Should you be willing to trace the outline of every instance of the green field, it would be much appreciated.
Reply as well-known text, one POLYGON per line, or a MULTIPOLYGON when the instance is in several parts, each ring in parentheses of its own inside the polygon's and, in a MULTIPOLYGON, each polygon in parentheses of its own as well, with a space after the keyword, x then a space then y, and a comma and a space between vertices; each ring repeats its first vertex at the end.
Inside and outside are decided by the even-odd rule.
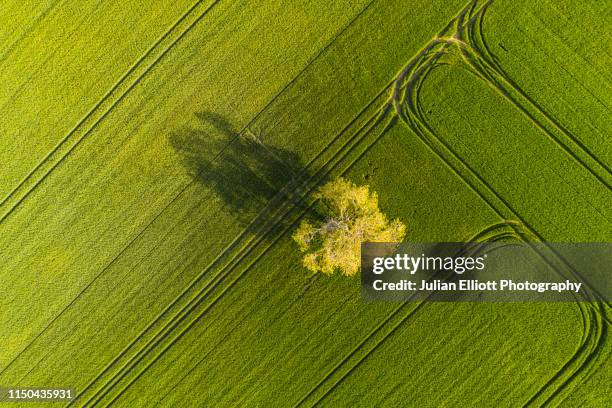
POLYGON ((464 241, 489 227, 514 219, 532 239, 555 242, 612 242, 612 52, 609 45, 612 16, 610 1, 530 0, 379 0, 297 1, 293 0, 63 1, 5 1, 0 7, 0 189, 0 387, 73 387, 78 397, 69 406, 352 407, 511 407, 532 406, 607 407, 612 405, 608 303, 362 303, 359 278, 310 276, 290 233, 315 203, 311 194, 324 181, 340 175, 378 191, 382 211, 407 225, 407 240, 417 242, 464 241))

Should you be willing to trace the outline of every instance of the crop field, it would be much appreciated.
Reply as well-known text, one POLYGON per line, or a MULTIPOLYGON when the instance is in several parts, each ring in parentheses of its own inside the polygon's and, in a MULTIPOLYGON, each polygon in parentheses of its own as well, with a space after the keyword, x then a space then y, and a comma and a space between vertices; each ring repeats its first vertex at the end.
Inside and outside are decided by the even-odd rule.
POLYGON ((528 406, 609 407, 611 383, 610 303, 362 303, 359 278, 313 275, 304 268, 291 232, 316 204, 313 193, 324 181, 340 175, 377 191, 383 212, 406 223, 409 242, 462 242, 480 234, 557 242, 612 242, 612 51, 611 47, 612 5, 609 1, 549 0, 333 0, 214 0, 134 1, 4 0, 0 6, 0 338, 0 387, 72 387, 77 397, 66 406, 355 407, 517 407, 528 406))

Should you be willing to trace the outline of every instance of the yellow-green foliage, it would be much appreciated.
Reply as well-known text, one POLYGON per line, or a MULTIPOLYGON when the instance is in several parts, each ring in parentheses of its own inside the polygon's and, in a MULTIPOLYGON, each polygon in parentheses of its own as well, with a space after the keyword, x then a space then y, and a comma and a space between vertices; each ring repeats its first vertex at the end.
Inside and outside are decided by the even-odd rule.
POLYGON ((353 183, 342 178, 337 178, 321 187, 315 196, 323 203, 327 212, 327 218, 316 226, 304 219, 293 235, 294 239, 305 254, 303 262, 305 267, 313 272, 321 272, 327 274, 339 271, 346 276, 353 276, 358 272, 360 264, 360 247, 362 242, 394 242, 401 241, 405 235, 405 225, 398 219, 391 221, 378 209, 378 198, 376 192, 370 192, 368 186, 357 186, 353 183))

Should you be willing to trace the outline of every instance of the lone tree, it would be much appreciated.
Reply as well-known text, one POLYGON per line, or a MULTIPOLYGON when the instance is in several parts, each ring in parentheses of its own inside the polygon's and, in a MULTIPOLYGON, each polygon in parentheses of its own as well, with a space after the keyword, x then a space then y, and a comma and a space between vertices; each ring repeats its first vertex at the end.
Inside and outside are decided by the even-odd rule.
POLYGON ((313 272, 320 272, 330 275, 339 270, 344 276, 353 276, 359 271, 360 263, 360 247, 362 242, 397 242, 403 240, 405 233, 405 225, 398 220, 389 221, 385 215, 378 209, 378 198, 376 193, 370 191, 368 186, 357 186, 353 183, 342 178, 337 178, 321 187, 315 194, 315 198, 320 199, 325 208, 326 219, 315 224, 305 220, 300 225, 293 235, 294 239, 305 254, 303 261, 305 267, 313 272))

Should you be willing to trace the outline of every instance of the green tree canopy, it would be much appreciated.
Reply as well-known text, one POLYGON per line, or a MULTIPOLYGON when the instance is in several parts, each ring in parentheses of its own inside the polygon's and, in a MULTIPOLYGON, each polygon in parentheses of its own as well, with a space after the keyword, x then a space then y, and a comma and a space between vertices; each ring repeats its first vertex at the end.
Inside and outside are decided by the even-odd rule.
POLYGON ((397 242, 402 241, 405 235, 405 225, 397 219, 391 221, 378 209, 378 198, 376 193, 370 191, 368 186, 357 186, 353 183, 342 178, 338 178, 322 186, 315 194, 315 198, 320 199, 325 208, 326 219, 316 223, 304 220, 292 236, 304 254, 304 266, 312 272, 321 272, 328 275, 338 271, 347 276, 354 276, 360 269, 360 248, 362 242, 397 242))

